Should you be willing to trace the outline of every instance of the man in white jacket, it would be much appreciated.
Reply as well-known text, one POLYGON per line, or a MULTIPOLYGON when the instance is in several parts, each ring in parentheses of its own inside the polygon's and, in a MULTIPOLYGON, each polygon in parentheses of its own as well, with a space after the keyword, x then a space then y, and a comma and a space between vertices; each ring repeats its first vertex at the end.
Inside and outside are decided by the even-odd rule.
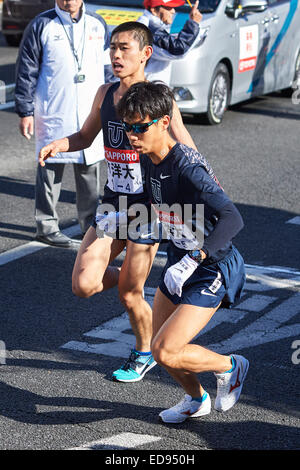
POLYGON ((171 69, 172 61, 183 58, 194 45, 199 35, 199 24, 202 20, 202 16, 198 8, 199 1, 197 0, 191 10, 190 16, 177 36, 169 33, 168 28, 173 22, 176 7, 182 6, 185 2, 184 0, 144 0, 145 11, 138 21, 146 25, 151 31, 153 35, 153 53, 145 70, 146 78, 150 81, 159 80, 164 82, 169 86, 171 77, 171 69))
MULTIPOLYGON (((56 0, 55 8, 38 15, 27 27, 20 47, 16 73, 16 111, 20 117, 20 130, 22 135, 28 139, 35 133, 36 141, 36 156, 44 145, 59 137, 76 132, 81 128, 92 107, 93 99, 100 85, 104 83, 104 65, 109 62, 109 38, 107 25, 101 17, 87 11, 82 0, 56 0)), ((100 181, 100 160, 104 158, 102 134, 99 134, 89 149, 65 154, 59 154, 44 167, 38 165, 36 183, 35 216, 37 227, 37 240, 48 244, 67 248, 73 246, 74 241, 60 232, 56 205, 59 198, 65 163, 73 163, 76 186, 76 200, 79 222, 82 232, 85 233, 94 217, 99 197, 100 181)))

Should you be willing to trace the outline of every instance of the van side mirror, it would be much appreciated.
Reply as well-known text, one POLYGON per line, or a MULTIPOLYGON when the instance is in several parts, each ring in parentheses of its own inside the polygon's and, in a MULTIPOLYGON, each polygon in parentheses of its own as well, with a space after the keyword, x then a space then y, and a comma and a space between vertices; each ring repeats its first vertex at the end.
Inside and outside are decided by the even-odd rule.
POLYGON ((244 0, 240 3, 242 3, 242 11, 246 13, 251 12, 260 12, 265 11, 268 7, 268 2, 265 0, 244 0))
POLYGON ((241 0, 240 3, 235 2, 232 4, 230 3, 226 5, 225 12, 228 16, 235 18, 237 18, 242 15, 246 13, 252 13, 265 11, 268 7, 268 2, 265 0, 241 0))

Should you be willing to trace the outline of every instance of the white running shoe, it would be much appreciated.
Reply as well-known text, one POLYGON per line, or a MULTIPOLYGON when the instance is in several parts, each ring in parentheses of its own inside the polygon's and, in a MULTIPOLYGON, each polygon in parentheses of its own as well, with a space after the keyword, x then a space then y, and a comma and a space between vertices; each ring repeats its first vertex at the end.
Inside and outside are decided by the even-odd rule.
POLYGON ((223 373, 219 374, 215 373, 217 380, 217 396, 215 402, 214 408, 218 411, 226 411, 230 409, 238 400, 240 396, 242 389, 243 383, 247 374, 249 366, 249 361, 242 356, 238 355, 232 355, 236 362, 235 369, 231 372, 223 373))
POLYGON ((203 395, 202 402, 194 401, 191 396, 187 394, 185 396, 179 403, 171 408, 162 411, 159 415, 164 422, 169 423, 180 423, 184 421, 188 418, 193 418, 203 416, 209 414, 211 410, 211 400, 209 395, 206 391, 203 395))

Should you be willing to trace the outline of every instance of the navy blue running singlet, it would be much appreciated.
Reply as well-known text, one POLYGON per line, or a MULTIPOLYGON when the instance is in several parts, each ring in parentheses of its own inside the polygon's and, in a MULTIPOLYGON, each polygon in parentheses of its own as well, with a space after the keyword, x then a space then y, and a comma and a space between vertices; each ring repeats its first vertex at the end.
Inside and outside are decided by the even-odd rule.
POLYGON ((106 94, 100 111, 102 124, 105 154, 105 158, 107 163, 107 181, 104 190, 104 197, 102 202, 108 202, 114 205, 118 211, 118 196, 127 196, 128 207, 136 203, 141 203, 148 204, 149 198, 145 192, 144 183, 144 172, 140 162, 140 156, 131 146, 120 120, 117 116, 114 104, 113 94, 119 88, 119 81, 110 86, 106 94))

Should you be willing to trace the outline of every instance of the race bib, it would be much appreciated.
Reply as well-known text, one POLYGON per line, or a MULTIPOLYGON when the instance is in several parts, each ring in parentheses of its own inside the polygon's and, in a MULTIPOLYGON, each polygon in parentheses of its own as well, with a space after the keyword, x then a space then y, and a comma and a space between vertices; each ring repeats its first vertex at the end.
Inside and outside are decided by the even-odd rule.
POLYGON ((174 213, 168 213, 161 210, 157 211, 155 207, 155 212, 157 213, 159 220, 162 224, 164 232, 164 237, 166 237, 173 242, 174 245, 178 248, 186 250, 191 250, 199 246, 199 240, 192 231, 190 223, 184 223, 180 216, 174 213))
POLYGON ((143 193, 143 186, 139 155, 135 150, 126 150, 104 147, 108 170, 108 180, 107 184, 110 189, 115 192, 119 192, 131 194, 134 193, 143 193))

